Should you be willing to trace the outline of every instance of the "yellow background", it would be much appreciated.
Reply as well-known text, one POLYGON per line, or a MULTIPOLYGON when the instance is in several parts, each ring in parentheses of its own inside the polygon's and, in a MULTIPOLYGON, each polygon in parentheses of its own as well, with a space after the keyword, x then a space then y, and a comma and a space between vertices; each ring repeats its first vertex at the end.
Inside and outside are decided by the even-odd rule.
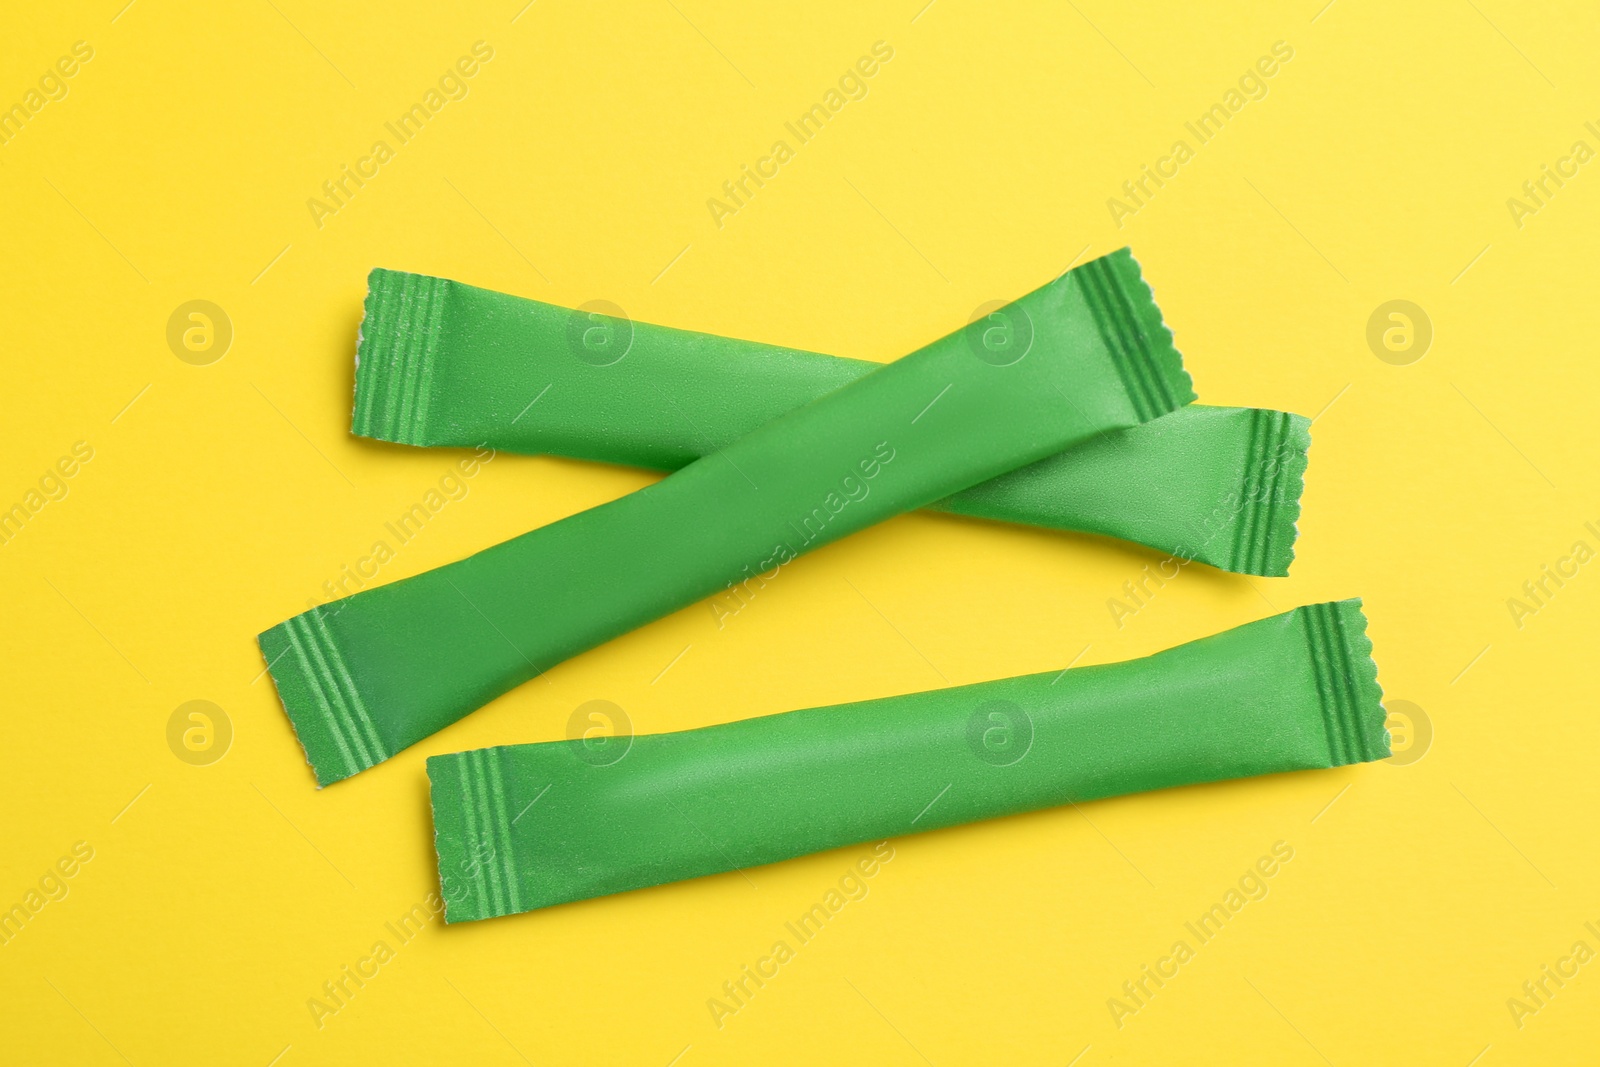
MULTIPOLYGON (((1600 964, 1591 964, 1518 1028, 1505 1002, 1600 923, 1593 673, 1600 567, 1591 563, 1518 629, 1505 603, 1599 521, 1592 313, 1600 163, 1589 163, 1519 229, 1505 203, 1600 120, 1599 32, 1575 3, 1533 10, 1503 1, 1252 3, 1198 16, 1185 4, 809 3, 782 8, 704 1, 373 4, 102 2, 11 6, 0 42, 0 104, 18 100, 80 39, 95 55, 0 151, 5 436, 0 504, 9 508, 78 440, 95 456, 0 552, 5 837, 0 907, 19 901, 78 840, 95 855, 0 953, 0 1061, 152 1064, 430 1062, 621 1064, 1270 1062, 1483 1065, 1581 1062, 1600 1039, 1600 964), (1141 259, 1205 402, 1285 408, 1317 417, 1294 577, 1252 580, 1191 567, 1119 630, 1105 603, 1159 555, 1103 540, 926 515, 903 517, 804 559, 722 630, 701 604, 580 657, 357 779, 318 793, 262 668, 253 635, 302 608, 446 473, 455 456, 349 437, 352 354, 366 271, 375 264, 436 274, 569 306, 606 298, 638 319, 885 361, 962 325, 980 303, 1013 297, 1124 243, 1141 259), (431 925, 319 1030, 306 1003, 436 885, 422 760, 431 753, 563 737, 573 708, 614 700, 642 733, 1145 654, 1303 603, 1363 595, 1386 694, 1421 706, 1435 729, 1426 758, 1140 796, 901 839, 871 887, 719 1030, 705 1004, 829 889, 865 848, 457 928, 431 925), (1119 1029, 1106 1005, 1278 840, 1296 850, 1269 888, 1119 1029), (704 204, 881 39, 895 58, 721 230, 704 204), (495 58, 320 230, 305 204, 480 39, 495 58), (1120 230, 1106 204, 1281 39, 1295 57, 1120 230), (231 350, 207 367, 180 362, 165 341, 168 315, 194 298, 216 302, 234 325, 231 350), (1436 336, 1420 362, 1392 367, 1367 348, 1367 317, 1392 298, 1424 307, 1436 336), (235 734, 221 761, 194 767, 167 746, 168 717, 195 698, 223 707, 235 734)), ((646 484, 653 475, 577 462, 500 456, 384 570, 382 581, 413 574, 646 484)))

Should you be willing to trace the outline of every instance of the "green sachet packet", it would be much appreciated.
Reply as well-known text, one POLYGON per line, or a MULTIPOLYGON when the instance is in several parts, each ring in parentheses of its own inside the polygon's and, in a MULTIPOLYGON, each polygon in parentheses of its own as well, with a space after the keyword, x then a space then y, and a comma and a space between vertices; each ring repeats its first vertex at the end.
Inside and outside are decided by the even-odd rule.
POLYGON ((566 659, 761 572, 770 577, 801 553, 1094 437, 1160 416, 1193 399, 1188 376, 1132 259, 1120 257, 1101 278, 1114 297, 1069 273, 1015 302, 1010 313, 1035 324, 1035 341, 1021 358, 998 360, 959 331, 793 410, 638 492, 527 533, 444 567, 311 609, 259 635, 260 644, 282 701, 320 784, 353 776, 566 659))
POLYGON ((817 851, 1065 804, 1168 787, 1376 760, 1390 755, 1380 691, 1359 599, 1306 606, 1140 659, 757 718, 677 733, 518 745, 430 757, 427 762, 446 921, 475 920, 773 862, 817 851))
MULTIPOLYGON (((559 455, 673 471, 795 408, 878 369, 878 364, 630 321, 591 310, 572 310, 428 276, 378 269, 371 271, 357 364, 353 433, 385 441, 426 446, 489 446, 502 451, 559 455)), ((975 517, 1111 536, 1240 573, 1282 576, 1292 560, 1310 422, 1301 416, 1269 410, 1189 406, 1144 425, 1111 431, 930 506, 975 517)), ((1090 325, 1114 339, 1117 314, 1129 310, 1118 275, 1132 270, 1132 253, 1124 249, 1070 271, 1094 318, 1090 325)), ((1033 322, 1012 305, 977 320, 964 333, 970 346, 991 360, 1010 360, 1037 343, 1045 323, 1033 322)))

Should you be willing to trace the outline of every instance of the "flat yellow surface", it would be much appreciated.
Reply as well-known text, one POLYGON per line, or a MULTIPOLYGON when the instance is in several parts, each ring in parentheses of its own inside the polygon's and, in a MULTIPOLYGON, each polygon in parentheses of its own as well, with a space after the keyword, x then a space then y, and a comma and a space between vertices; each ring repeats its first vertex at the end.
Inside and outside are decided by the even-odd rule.
MULTIPOLYGON (((0 947, 0 1061, 159 1064, 480 1063, 484 1064, 987 1063, 1558 1064, 1592 1062, 1600 1027, 1595 644, 1600 584, 1592 266, 1600 207, 1600 33, 1575 3, 1538 11, 1504 1, 1253 3, 1199 16, 1184 4, 807 3, 786 8, 705 1, 368 4, 99 2, 11 6, 0 41, 1 171, 4 326, 0 507, 21 506, 0 547, 4 822, 0 907, 16 906, 0 947), (353 347, 369 267, 413 269, 570 306, 604 298, 638 319, 885 361, 965 324, 979 304, 1013 297, 1125 243, 1142 262, 1205 402, 1284 408, 1316 417, 1298 560, 1291 579, 1246 579, 1192 566, 1118 627, 1106 603, 1160 556, 1102 540, 925 515, 905 516, 806 558, 725 627, 701 604, 578 658, 359 778, 318 793, 272 690, 253 636, 313 602, 450 471, 456 455, 361 442, 348 435, 353 347), (642 733, 1145 654, 1297 605, 1364 596, 1386 694, 1413 707, 1408 761, 1173 791, 899 839, 868 890, 719 1026, 709 1008, 867 848, 488 922, 394 934, 436 886, 423 762, 428 754, 561 737, 579 704, 613 700, 642 733), (1293 857, 1205 944, 1186 929, 1280 841, 1293 857), (807 144, 785 131, 881 40, 893 53, 807 144), (706 204, 783 139, 794 157, 731 215, 706 204), (1181 940, 1194 955, 1158 989, 1146 976, 1181 940), (343 977, 383 941, 394 956, 359 987, 343 977), (421 102, 427 124, 403 143, 386 126, 421 102), (1368 321, 1395 299, 1420 307, 1421 319, 1368 321), (1225 120, 1203 140, 1188 127, 1220 103, 1225 120), (204 321, 173 313, 199 299, 221 310, 204 321)), ((375 580, 408 576, 649 483, 641 471, 501 455, 463 486, 375 580)))

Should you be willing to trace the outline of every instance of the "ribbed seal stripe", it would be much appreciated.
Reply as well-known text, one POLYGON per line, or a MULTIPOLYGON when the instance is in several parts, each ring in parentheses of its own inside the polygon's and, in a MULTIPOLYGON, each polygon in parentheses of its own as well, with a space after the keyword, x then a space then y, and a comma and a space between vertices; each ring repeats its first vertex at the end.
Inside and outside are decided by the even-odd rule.
POLYGON ((1357 599, 1304 606, 1296 610, 1304 628, 1323 713, 1325 730, 1332 766, 1383 759, 1390 755, 1375 664, 1371 657, 1371 644, 1365 633, 1366 621, 1357 599))
POLYGON ((1292 560, 1309 437, 1308 422, 1304 417, 1266 409, 1252 409, 1248 444, 1242 465, 1241 503, 1235 519, 1230 569, 1242 573, 1275 576, 1285 575, 1292 560))
POLYGON ((354 774, 386 759, 390 755, 378 734, 356 686, 318 608, 285 621, 282 630, 296 656, 301 676, 313 698, 341 755, 354 774))
POLYGON ((1078 267, 1069 273, 1076 279, 1112 361, 1126 389, 1138 419, 1146 422, 1195 399, 1187 375, 1147 284, 1129 250, 1122 249, 1078 267))
POLYGON ((378 268, 369 273, 365 315, 360 332, 352 429, 357 435, 406 444, 426 444, 426 424, 435 358, 450 282, 445 279, 378 268))
POLYGON ((461 814, 467 840, 464 851, 469 868, 465 873, 472 884, 477 910, 476 918, 485 918, 521 912, 522 908, 511 838, 511 823, 507 812, 499 748, 462 752, 455 757, 461 791, 461 814))

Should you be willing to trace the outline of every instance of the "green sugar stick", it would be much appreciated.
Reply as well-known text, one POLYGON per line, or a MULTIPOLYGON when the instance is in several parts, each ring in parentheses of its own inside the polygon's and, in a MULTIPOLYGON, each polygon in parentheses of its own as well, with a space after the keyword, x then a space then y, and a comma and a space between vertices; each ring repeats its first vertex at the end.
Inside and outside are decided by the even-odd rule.
POLYGON ((1175 786, 1377 760, 1390 754, 1379 687, 1358 599, 1306 606, 1137 660, 780 714, 676 733, 507 746, 432 757, 427 762, 447 921, 475 920, 767 863, 818 851, 1070 803, 1175 786))
MULTIPOLYGON (((371 272, 357 366, 353 429, 356 434, 391 442, 429 446, 479 446, 675 470, 806 403, 878 369, 878 364, 645 324, 593 310, 572 310, 427 276, 377 269, 371 272)), ((1105 434, 956 494, 931 506, 964 515, 1112 536, 1235 572, 1284 576, 1292 559, 1310 422, 1300 416, 1269 410, 1190 406, 1149 423, 1105 434)), ((1004 360, 1038 342, 1042 324, 1020 316, 1014 304, 977 320, 965 333, 974 348, 1004 360)), ((1119 272, 1131 269, 1131 254, 1125 249, 1076 269, 1067 276, 1084 289, 1091 310, 1120 303, 1119 272)))
MULTIPOLYGON (((284 705, 320 784, 351 776, 451 723, 557 663, 752 576, 771 572, 802 553, 1103 433, 1154 419, 1193 399, 1188 376, 1132 259, 1115 256, 1091 286, 1069 273, 1015 302, 1009 315, 1035 325, 1029 350, 996 355, 958 331, 773 420, 646 488, 523 535, 446 566, 311 609, 261 634, 259 641, 284 705)), ((398 307, 420 324, 412 333, 423 368, 439 308, 425 300, 398 307)))

